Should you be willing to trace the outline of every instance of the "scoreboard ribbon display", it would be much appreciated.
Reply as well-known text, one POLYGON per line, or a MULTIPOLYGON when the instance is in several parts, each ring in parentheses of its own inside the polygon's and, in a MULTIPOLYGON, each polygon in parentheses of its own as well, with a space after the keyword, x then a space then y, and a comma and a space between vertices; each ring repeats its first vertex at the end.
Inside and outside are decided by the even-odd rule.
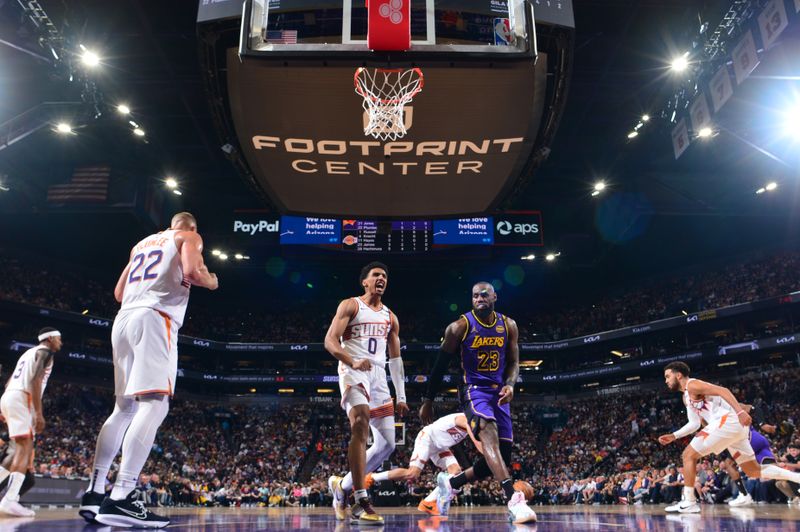
MULTIPOLYGON (((322 245, 349 251, 383 253, 405 253, 426 252, 437 246, 481 245, 486 246, 543 246, 541 215, 540 211, 515 211, 496 216, 437 220, 399 220, 339 219, 291 216, 282 216, 279 225, 280 243, 284 245, 322 245)), ((240 224, 246 229, 253 228, 253 233, 262 226, 257 221, 249 224, 240 224)))

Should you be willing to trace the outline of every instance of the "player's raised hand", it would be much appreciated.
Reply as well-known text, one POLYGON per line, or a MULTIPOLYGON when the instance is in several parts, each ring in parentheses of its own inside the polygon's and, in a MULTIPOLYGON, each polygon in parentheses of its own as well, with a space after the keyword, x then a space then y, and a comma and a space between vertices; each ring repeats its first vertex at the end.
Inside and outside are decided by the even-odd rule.
POLYGON ((671 434, 666 434, 659 437, 658 440, 661 445, 667 445, 672 442, 676 439, 674 435, 674 434, 669 433, 671 434))
POLYGON ((432 401, 426 398, 423 402, 419 410, 419 416, 421 420, 424 425, 428 425, 433 422, 433 416, 434 414, 432 401))
POLYGON ((369 360, 365 359, 360 359, 358 360, 354 360, 352 364, 352 369, 366 371, 370 370, 371 366, 369 360))
POLYGON ((510 403, 513 398, 514 392, 513 386, 506 385, 500 390, 499 396, 498 405, 502 405, 508 403, 510 403))
POLYGON ((403 402, 398 402, 395 409, 397 414, 401 418, 403 418, 408 414, 409 410, 407 403, 403 402))

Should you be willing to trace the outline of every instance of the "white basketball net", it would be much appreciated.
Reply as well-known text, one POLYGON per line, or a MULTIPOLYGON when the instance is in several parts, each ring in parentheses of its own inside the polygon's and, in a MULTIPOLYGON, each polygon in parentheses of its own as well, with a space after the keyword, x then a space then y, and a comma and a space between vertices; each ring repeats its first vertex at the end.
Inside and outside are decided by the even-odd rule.
POLYGON ((365 135, 370 135, 379 140, 395 140, 404 136, 407 132, 404 116, 404 108, 406 104, 410 103, 415 95, 421 91, 424 83, 424 77, 422 72, 418 67, 405 70, 397 69, 376 69, 358 68, 355 74, 355 91, 363 97, 363 107, 367 116, 367 122, 364 128, 365 135))

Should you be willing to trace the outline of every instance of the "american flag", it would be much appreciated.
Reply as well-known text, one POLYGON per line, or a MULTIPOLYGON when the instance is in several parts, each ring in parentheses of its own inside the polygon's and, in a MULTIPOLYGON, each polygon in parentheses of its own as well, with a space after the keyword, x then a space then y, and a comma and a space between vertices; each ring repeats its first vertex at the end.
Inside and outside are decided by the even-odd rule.
POLYGON ((273 31, 267 31, 267 35, 266 42, 272 44, 297 44, 297 30, 275 30, 273 31))
POLYGON ((107 201, 110 172, 111 168, 107 166, 75 167, 70 183, 53 185, 48 188, 47 201, 51 203, 92 203, 103 202, 107 201))

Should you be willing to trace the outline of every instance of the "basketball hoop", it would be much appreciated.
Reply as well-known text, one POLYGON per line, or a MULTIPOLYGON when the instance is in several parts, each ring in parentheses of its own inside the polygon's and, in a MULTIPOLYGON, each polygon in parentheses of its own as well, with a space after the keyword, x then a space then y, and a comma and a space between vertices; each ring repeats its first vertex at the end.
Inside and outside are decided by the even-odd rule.
POLYGON ((354 74, 355 92, 363 97, 363 108, 367 117, 364 129, 365 135, 370 135, 379 140, 395 140, 404 136, 407 132, 404 113, 404 106, 411 102, 414 96, 422 90, 424 83, 424 77, 420 68, 403 69, 383 69, 379 68, 369 69, 359 67, 354 74))

